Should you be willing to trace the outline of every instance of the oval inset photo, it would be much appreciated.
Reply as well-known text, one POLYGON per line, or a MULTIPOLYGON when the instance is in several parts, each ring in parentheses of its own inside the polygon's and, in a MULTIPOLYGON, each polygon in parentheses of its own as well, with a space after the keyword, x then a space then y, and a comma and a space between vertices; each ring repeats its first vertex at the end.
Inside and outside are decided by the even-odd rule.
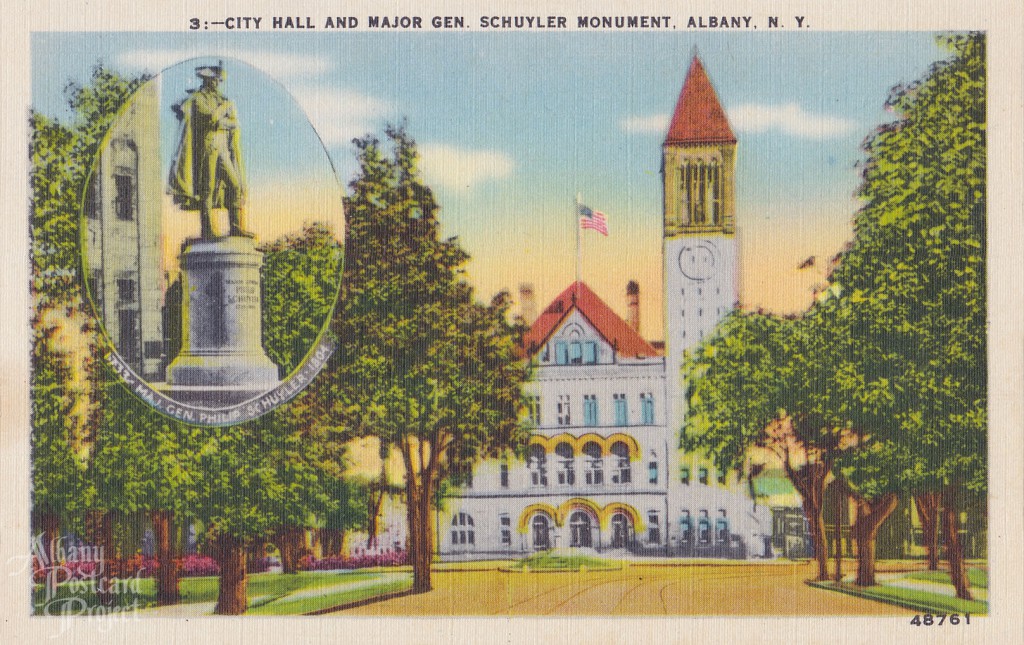
POLYGON ((227 425, 258 417, 299 393, 320 370, 335 346, 327 331, 339 290, 343 267, 344 193, 325 148, 304 112, 283 86, 252 66, 232 59, 202 58, 175 64, 144 84, 122 108, 102 143, 83 199, 82 249, 88 294, 110 349, 109 361, 135 394, 169 416, 197 425, 227 425))

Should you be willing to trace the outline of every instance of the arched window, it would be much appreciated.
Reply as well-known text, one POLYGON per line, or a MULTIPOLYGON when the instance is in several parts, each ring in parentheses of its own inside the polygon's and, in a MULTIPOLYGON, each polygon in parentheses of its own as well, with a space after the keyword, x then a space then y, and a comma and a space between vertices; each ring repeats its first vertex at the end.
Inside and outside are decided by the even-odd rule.
POLYGON ((603 484, 603 464, 601 447, 596 442, 590 441, 583 446, 582 452, 587 458, 587 466, 585 474, 585 480, 588 485, 599 485, 603 484))
POLYGON ((461 512, 453 516, 451 524, 452 525, 451 536, 453 545, 475 545, 474 521, 470 515, 463 512, 461 512))
POLYGON ((584 511, 576 511, 569 517, 570 537, 570 547, 592 547, 592 523, 590 515, 584 511))
POLYGON ((631 482, 630 456, 628 446, 623 441, 617 441, 611 445, 611 452, 615 460, 615 468, 612 475, 612 483, 625 484, 631 482))
POLYGON ((534 486, 547 486, 546 461, 546 454, 544 448, 538 444, 532 444, 529 449, 527 460, 527 466, 531 473, 531 481, 534 486))
POLYGON ((623 548, 629 545, 632 540, 633 526, 631 518, 626 514, 622 512, 617 512, 612 517, 610 522, 611 532, 611 548, 623 548))
POLYGON ((712 160, 709 167, 708 184, 710 215, 710 224, 717 226, 722 223, 722 210, 721 169, 717 160, 712 160))
POLYGON ((574 451, 571 445, 566 442, 560 442, 556 447, 555 452, 560 461, 560 466, 557 473, 559 485, 574 485, 575 481, 574 466, 574 451))
POLYGON ((531 522, 532 534, 532 542, 535 549, 549 549, 551 544, 550 535, 550 520, 548 516, 542 513, 537 513, 533 518, 531 522))

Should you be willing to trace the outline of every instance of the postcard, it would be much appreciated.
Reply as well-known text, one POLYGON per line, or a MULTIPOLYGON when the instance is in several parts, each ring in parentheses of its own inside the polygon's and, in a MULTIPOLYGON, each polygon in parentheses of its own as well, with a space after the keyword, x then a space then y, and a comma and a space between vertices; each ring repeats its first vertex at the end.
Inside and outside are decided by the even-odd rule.
POLYGON ((868 642, 880 639, 1007 643, 1021 629, 1021 340, 1021 92, 1020 9, 1005 3, 974 11, 943 2, 916 2, 902 7, 644 3, 256 4, 228 9, 195 3, 160 8, 32 6, 24 30, 9 27, 17 61, 5 71, 6 223, 4 443, 4 559, 9 640, 159 638, 237 642, 410 642, 631 641, 868 642))

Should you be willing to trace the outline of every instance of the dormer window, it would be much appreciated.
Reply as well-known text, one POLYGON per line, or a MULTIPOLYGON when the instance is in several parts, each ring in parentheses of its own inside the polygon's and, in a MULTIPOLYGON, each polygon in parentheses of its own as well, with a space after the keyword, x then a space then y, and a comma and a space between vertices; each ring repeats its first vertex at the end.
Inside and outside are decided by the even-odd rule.
POLYGON ((568 351, 567 344, 563 341, 559 341, 555 343, 555 348, 556 364, 561 365, 568 364, 568 351))
POLYGON ((582 343, 575 341, 569 344, 569 362, 575 365, 582 364, 583 358, 582 343))

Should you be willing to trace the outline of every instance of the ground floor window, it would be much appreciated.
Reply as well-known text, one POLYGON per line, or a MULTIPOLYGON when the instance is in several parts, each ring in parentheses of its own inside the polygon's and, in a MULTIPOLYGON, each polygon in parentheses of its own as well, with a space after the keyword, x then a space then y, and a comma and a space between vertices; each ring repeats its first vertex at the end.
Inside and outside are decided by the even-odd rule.
POLYGON ((460 512, 452 518, 451 540, 453 545, 475 545, 475 538, 474 523, 473 519, 469 514, 460 512))
POLYGON ((538 550, 551 548, 550 529, 550 521, 546 514, 537 513, 531 522, 533 547, 538 550))
POLYGON ((689 544, 692 539, 692 535, 693 525, 689 510, 683 510, 680 520, 680 541, 685 544, 689 544))
POLYGON ((660 533, 659 515, 654 511, 648 512, 648 542, 652 544, 660 544, 661 540, 660 533))
POLYGON ((576 511, 571 515, 569 520, 570 532, 570 547, 591 547, 593 543, 592 538, 592 523, 590 515, 584 511, 576 511))
POLYGON ((632 523, 629 517, 624 513, 615 513, 611 519, 610 525, 611 529, 611 548, 623 548, 627 546, 631 540, 631 535, 633 531, 632 523))
POLYGON ((726 511, 723 509, 719 509, 719 516, 716 521, 716 534, 719 542, 726 543, 729 541, 729 534, 728 521, 726 518, 726 511))
POLYGON ((511 545, 512 540, 511 535, 511 517, 507 514, 502 514, 499 516, 500 534, 501 543, 507 546, 511 545))

